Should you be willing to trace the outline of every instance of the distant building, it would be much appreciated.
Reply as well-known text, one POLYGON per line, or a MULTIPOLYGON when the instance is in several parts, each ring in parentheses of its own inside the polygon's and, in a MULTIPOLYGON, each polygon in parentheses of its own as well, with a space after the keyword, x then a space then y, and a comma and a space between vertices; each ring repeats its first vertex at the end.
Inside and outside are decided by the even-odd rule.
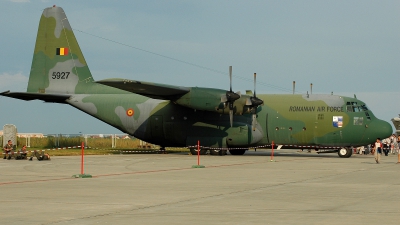
POLYGON ((17 133, 17 136, 20 138, 25 138, 29 137, 34 138, 43 138, 45 137, 44 134, 40 133, 17 133))
MULTIPOLYGON (((44 138, 44 135, 41 133, 17 133, 17 137, 22 138, 32 137, 33 138, 44 138)), ((0 136, 3 136, 3 130, 0 130, 0 136)))

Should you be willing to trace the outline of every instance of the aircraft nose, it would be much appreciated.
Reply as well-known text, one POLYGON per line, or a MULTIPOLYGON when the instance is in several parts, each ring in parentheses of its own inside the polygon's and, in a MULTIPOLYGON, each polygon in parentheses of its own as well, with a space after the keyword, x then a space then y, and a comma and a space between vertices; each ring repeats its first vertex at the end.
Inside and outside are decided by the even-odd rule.
POLYGON ((376 120, 378 121, 373 121, 375 122, 371 124, 370 129, 371 129, 373 134, 376 135, 375 138, 382 138, 380 139, 386 138, 393 134, 393 130, 391 125, 386 121, 380 120, 376 120))

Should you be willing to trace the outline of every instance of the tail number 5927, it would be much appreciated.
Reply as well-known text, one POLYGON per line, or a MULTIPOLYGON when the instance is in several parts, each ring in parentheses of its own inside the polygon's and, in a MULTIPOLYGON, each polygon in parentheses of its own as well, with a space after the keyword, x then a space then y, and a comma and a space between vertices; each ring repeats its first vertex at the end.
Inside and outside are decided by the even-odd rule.
POLYGON ((68 79, 68 77, 70 73, 71 72, 53 72, 52 77, 52 79, 68 79))

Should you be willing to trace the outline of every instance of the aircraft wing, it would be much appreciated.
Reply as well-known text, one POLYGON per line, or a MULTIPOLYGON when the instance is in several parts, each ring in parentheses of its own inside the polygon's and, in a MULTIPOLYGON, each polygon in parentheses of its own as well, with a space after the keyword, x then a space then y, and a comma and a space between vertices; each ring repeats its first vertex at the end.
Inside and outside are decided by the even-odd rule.
POLYGON ((116 88, 130 92, 152 98, 167 100, 170 100, 178 98, 190 91, 190 88, 185 87, 154 83, 137 81, 132 80, 115 78, 116 79, 108 79, 97 81, 95 82, 98 83, 116 88))
POLYGON ((72 95, 60 94, 52 94, 36 93, 20 92, 16 92, 4 91, 6 92, 1 92, 0 95, 3 96, 19 99, 28 101, 33 100, 42 100, 46 102, 61 103, 66 103, 65 100, 67 100, 72 95))

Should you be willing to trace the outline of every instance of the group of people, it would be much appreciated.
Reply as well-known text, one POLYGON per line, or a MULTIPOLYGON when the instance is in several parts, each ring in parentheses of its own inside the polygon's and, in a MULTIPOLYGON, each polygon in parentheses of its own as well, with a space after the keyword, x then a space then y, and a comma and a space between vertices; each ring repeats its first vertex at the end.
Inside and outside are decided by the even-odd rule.
MULTIPOLYGON (((11 140, 8 140, 7 144, 3 147, 4 155, 3 159, 5 159, 9 160, 13 158, 17 160, 21 160, 25 159, 26 161, 28 153, 26 149, 26 145, 23 145, 23 146, 20 151, 18 151, 14 152, 14 148, 13 144, 11 140)), ((29 160, 32 161, 33 157, 36 157, 39 161, 46 160, 50 160, 50 158, 49 154, 43 152, 43 150, 40 154, 37 150, 34 150, 30 156, 29 160)))
POLYGON ((380 164, 380 157, 382 154, 382 153, 386 156, 388 156, 389 152, 392 154, 399 154, 400 152, 399 145, 400 147, 400 134, 398 137, 394 134, 389 137, 382 140, 379 138, 378 137, 374 145, 373 151, 376 163, 380 164))

